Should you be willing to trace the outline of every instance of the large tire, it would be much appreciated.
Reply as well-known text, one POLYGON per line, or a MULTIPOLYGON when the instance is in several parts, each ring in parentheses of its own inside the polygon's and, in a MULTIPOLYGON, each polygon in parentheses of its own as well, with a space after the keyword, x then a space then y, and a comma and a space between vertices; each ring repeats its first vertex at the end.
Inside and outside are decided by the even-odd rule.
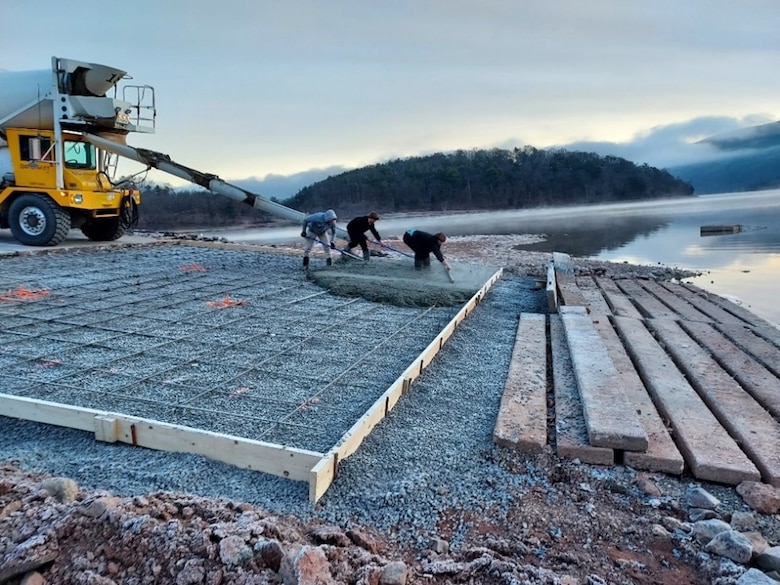
POLYGON ((93 241, 112 241, 121 238, 125 232, 125 228, 119 216, 105 219, 94 219, 90 220, 81 227, 82 233, 89 239, 93 241))
POLYGON ((16 198, 11 204, 9 210, 9 223, 13 236, 22 244, 32 246, 56 246, 65 240, 71 227, 71 218, 68 211, 59 207, 49 198, 43 195, 33 194, 25 194, 16 198))

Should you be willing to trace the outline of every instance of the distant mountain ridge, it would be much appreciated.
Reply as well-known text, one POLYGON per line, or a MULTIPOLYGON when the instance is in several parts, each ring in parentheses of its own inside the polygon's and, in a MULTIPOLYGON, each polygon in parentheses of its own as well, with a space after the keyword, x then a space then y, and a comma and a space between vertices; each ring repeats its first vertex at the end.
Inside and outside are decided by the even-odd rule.
POLYGON ((756 149, 772 148, 780 145, 780 122, 773 122, 766 124, 740 129, 715 135, 701 140, 699 143, 707 144, 711 144, 723 150, 733 150, 756 149))
POLYGON ((666 168, 671 174, 691 184, 696 195, 729 192, 736 192, 780 188, 780 121, 718 134, 701 140, 699 144, 710 146, 720 155, 705 161, 666 168))

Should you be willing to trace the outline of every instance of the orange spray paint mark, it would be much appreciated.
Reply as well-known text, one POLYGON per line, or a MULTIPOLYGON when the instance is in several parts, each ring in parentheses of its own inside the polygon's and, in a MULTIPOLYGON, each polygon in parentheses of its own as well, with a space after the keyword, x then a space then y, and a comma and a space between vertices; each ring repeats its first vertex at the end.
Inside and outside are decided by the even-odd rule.
POLYGON ((238 307, 246 305, 246 301, 232 298, 227 294, 223 299, 216 301, 207 301, 206 304, 209 308, 220 309, 232 307, 238 307))
POLYGON ((44 289, 32 290, 25 288, 22 284, 16 289, 7 291, 6 293, 0 294, 0 301, 6 302, 23 301, 35 301, 46 297, 50 294, 48 290, 44 289))

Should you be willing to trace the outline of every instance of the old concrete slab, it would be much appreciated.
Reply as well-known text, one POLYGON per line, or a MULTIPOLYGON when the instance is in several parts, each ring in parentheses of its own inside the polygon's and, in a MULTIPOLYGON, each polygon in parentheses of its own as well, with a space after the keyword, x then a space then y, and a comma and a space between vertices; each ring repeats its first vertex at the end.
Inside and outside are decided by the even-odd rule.
MULTIPOLYGON (((706 324, 691 322, 682 322, 681 324, 688 334, 712 354, 716 356, 719 364, 776 419, 780 421, 780 381, 775 374, 751 355, 722 335, 720 331, 706 324)), ((737 339, 753 335, 750 331, 744 328, 733 328, 737 339)), ((764 355, 775 364, 780 363, 780 349, 774 348, 773 355, 764 355)), ((742 347, 753 345, 746 342, 742 347)))
POLYGON ((612 315, 612 310, 600 290, 591 276, 576 277, 576 283, 580 290, 583 298, 586 303, 590 313, 596 315, 612 315))
POLYGON ((667 289, 663 287, 655 281, 649 279, 637 281, 637 284, 656 297, 667 306, 671 308, 674 312, 673 318, 694 321, 711 322, 712 319, 697 309, 687 301, 678 296, 673 294, 667 289))
POLYGON ((632 303, 628 295, 619 289, 615 281, 613 280, 601 277, 596 277, 595 281, 603 293, 604 297, 611 308, 614 315, 638 319, 644 318, 632 303))
POLYGON ((722 426, 735 438, 743 451, 747 453, 761 472, 763 481, 776 486, 780 485, 780 424, 747 392, 737 382, 732 376, 717 366, 718 354, 712 355, 703 349, 677 324, 671 321, 654 319, 647 322, 653 332, 682 369, 687 378, 722 426))
POLYGON ((624 463, 638 469, 676 474, 682 473, 684 469, 684 460, 664 423, 615 330, 608 318, 605 317, 594 321, 594 327, 599 334, 619 374, 622 388, 638 414, 642 425, 648 437, 648 449, 644 452, 624 451, 624 463))
POLYGON ((547 359, 546 316, 540 314, 522 313, 520 318, 508 373, 493 434, 493 440, 496 444, 529 453, 541 453, 547 443, 547 359))
POLYGON ((614 449, 590 445, 587 428, 578 389, 571 362, 570 351, 566 341, 565 331, 560 316, 553 314, 550 318, 550 337, 555 410, 555 446, 558 456, 576 458, 587 463, 605 465, 612 465, 615 461, 614 449))
POLYGON ((633 407, 628 400, 622 390, 619 376, 600 339, 593 326, 591 319, 585 313, 584 308, 577 307, 578 310, 566 310, 564 306, 560 312, 572 358, 572 364, 583 405, 590 443, 595 446, 624 450, 643 451, 647 449, 648 441, 646 434, 633 407))
POLYGON ((617 329, 636 367, 662 416, 672 425, 677 444, 694 476, 701 479, 736 485, 745 480, 760 481, 760 473, 754 464, 731 437, 665 351, 658 343, 642 321, 617 316, 614 320, 617 329))
POLYGON ((699 289, 684 285, 671 282, 660 282, 661 286, 694 305, 698 310, 715 321, 722 323, 735 324, 744 324, 744 321, 735 316, 732 312, 726 311, 721 305, 714 303, 699 289))
POLYGON ((719 323, 715 325, 717 329, 750 355, 776 376, 780 376, 780 352, 776 344, 755 333, 753 328, 747 327, 741 324, 729 324, 719 323))
POLYGON ((678 314, 663 303, 656 297, 643 288, 636 279, 622 279, 615 282, 618 288, 631 298, 632 302, 645 317, 657 318, 674 319, 678 317, 678 314))

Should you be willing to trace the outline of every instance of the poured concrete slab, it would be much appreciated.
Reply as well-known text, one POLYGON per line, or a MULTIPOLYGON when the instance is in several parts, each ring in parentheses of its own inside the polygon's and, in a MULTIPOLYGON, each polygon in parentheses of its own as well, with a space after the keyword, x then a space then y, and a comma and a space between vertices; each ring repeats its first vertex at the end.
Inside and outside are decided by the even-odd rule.
MULTIPOLYGON (((339 461, 354 451, 376 422, 382 419, 502 273, 492 273, 462 302, 449 306, 394 305, 376 302, 357 295, 335 295, 308 279, 300 268, 300 258, 265 254, 235 245, 165 243, 142 247, 110 246, 44 251, 1 258, 0 289, 20 292, 0 301, 0 344, 3 348, 0 382, 3 415, 93 431, 97 440, 128 443, 149 448, 201 454, 237 465, 310 483, 310 497, 320 497, 336 473, 339 461)), ((424 276, 415 282, 428 289, 424 276)))

